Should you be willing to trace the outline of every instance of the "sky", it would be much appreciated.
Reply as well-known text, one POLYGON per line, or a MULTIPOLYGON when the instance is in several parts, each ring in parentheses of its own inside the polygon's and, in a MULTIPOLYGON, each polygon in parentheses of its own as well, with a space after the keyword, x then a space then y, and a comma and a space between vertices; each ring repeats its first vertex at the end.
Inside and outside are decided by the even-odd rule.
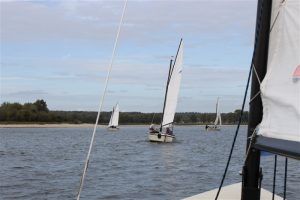
MULTIPOLYGON (((120 35, 114 64, 112 70, 107 93, 104 103, 104 110, 111 110, 113 105, 119 102, 121 111, 161 112, 162 110, 170 57, 175 55, 181 37, 184 42, 184 63, 177 112, 214 112, 217 97, 220 97, 220 112, 231 112, 241 107, 243 97, 253 49, 257 0, 196 0, 192 1, 154 0, 129 0, 120 35)), ((51 110, 77 110, 96 111, 101 97, 116 34, 123 7, 124 1, 78 1, 74 0, 56 1, 2 1, 0 3, 0 54, 1 96, 0 103, 7 102, 32 102, 38 99, 44 99, 51 110)))

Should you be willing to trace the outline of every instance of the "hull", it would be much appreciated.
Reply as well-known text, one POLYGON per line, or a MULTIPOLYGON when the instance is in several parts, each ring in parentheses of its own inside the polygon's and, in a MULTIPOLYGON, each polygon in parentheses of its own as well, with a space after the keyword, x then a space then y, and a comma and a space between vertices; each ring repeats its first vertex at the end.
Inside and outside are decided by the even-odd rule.
POLYGON ((115 128, 111 127, 108 127, 107 130, 110 131, 118 131, 120 129, 117 127, 113 127, 115 128))
POLYGON ((173 135, 169 135, 162 133, 148 133, 148 138, 150 142, 159 142, 170 143, 175 141, 175 136, 173 135))
POLYGON ((204 130, 209 131, 220 131, 220 127, 218 126, 209 126, 204 130))

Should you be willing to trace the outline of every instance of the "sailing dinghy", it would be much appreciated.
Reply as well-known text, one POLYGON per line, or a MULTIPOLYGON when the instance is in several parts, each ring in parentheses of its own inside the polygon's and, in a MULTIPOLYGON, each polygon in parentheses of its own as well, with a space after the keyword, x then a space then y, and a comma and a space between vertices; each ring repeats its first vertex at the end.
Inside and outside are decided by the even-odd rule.
POLYGON ((108 126, 108 130, 113 131, 115 131, 119 129, 118 125, 119 119, 119 107, 118 102, 115 107, 114 105, 112 112, 110 120, 108 126))
MULTIPOLYGON (((244 163, 242 175, 242 183, 222 187, 230 159, 228 160, 221 184, 219 190, 212 190, 193 197, 186 198, 185 200, 204 200, 208 199, 223 200, 259 200, 280 199, 289 199, 286 192, 286 188, 288 168, 287 167, 288 159, 295 159, 300 160, 300 79, 296 74, 300 63, 300 11, 300 0, 258 0, 256 27, 256 33, 253 57, 251 65, 252 74, 251 95, 250 99, 246 157, 244 163), (261 183, 263 176, 263 170, 260 165, 261 150, 275 154, 274 165, 273 192, 268 192, 262 188, 261 183), (285 174, 283 191, 277 191, 283 194, 283 198, 280 197, 275 194, 275 187, 277 155, 286 157, 285 166, 285 174)), ((230 156, 234 147, 234 143, 232 144, 230 156)), ((235 137, 236 138, 238 132, 238 128, 235 137)), ((244 98, 248 95, 246 92, 244 98)))
POLYGON ((172 142, 175 140, 175 136, 173 133, 173 123, 177 105, 178 97, 180 86, 182 73, 183 61, 183 42, 181 38, 176 56, 174 62, 171 58, 166 88, 164 103, 162 120, 159 131, 156 129, 152 123, 150 126, 148 136, 149 141, 154 142, 172 142))
POLYGON ((220 131, 221 125, 222 125, 221 114, 219 110, 219 97, 217 98, 216 109, 216 117, 215 121, 213 125, 206 125, 205 128, 206 131, 220 131))

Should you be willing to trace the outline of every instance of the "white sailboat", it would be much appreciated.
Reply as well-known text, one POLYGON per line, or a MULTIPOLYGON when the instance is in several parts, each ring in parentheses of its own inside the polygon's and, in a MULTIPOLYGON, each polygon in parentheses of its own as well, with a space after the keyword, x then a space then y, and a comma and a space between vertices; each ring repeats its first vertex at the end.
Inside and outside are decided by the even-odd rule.
POLYGON ((213 125, 206 125, 205 127, 206 131, 220 131, 221 125, 222 125, 221 114, 219 110, 219 97, 217 98, 216 109, 216 117, 215 121, 213 125))
POLYGON ((118 125, 119 121, 119 107, 118 102, 115 107, 114 105, 112 112, 110 120, 108 126, 108 130, 114 131, 119 129, 118 125))
POLYGON ((173 123, 176 110, 179 92, 182 74, 183 60, 183 43, 182 39, 181 39, 176 56, 174 62, 171 58, 167 83, 163 111, 163 117, 159 130, 155 129, 154 125, 152 124, 149 129, 148 137, 149 141, 154 142, 172 142, 175 140, 175 136, 173 133, 173 123))
MULTIPOLYGON (((252 73, 251 90, 251 94, 249 106, 249 114, 246 157, 244 161, 242 176, 242 182, 223 187, 222 186, 230 159, 228 160, 221 184, 219 189, 213 190, 184 199, 186 200, 205 200, 209 199, 222 200, 248 200, 289 199, 286 192, 286 187, 288 167, 287 168, 288 159, 293 159, 300 160, 300 55, 300 11, 300 0, 258 0, 255 45, 251 66, 252 73), (284 190, 279 192, 284 195, 281 197, 275 194, 276 162, 276 156, 274 162, 273 192, 266 191, 262 187, 263 169, 260 164, 261 151, 269 152, 273 154, 282 156, 286 158, 285 167, 284 190)), ((232 144, 230 156, 234 147, 234 143, 232 144)), ((250 79, 247 80, 249 85, 250 79)))

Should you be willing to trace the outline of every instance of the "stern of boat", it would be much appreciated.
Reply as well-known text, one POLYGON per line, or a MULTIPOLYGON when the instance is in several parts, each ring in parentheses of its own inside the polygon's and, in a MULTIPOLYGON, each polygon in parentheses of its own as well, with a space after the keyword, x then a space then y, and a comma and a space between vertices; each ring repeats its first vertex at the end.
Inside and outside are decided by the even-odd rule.
POLYGON ((174 135, 170 135, 162 133, 150 133, 152 132, 148 133, 148 138, 150 142, 163 142, 170 143, 175 141, 175 137, 174 135))

